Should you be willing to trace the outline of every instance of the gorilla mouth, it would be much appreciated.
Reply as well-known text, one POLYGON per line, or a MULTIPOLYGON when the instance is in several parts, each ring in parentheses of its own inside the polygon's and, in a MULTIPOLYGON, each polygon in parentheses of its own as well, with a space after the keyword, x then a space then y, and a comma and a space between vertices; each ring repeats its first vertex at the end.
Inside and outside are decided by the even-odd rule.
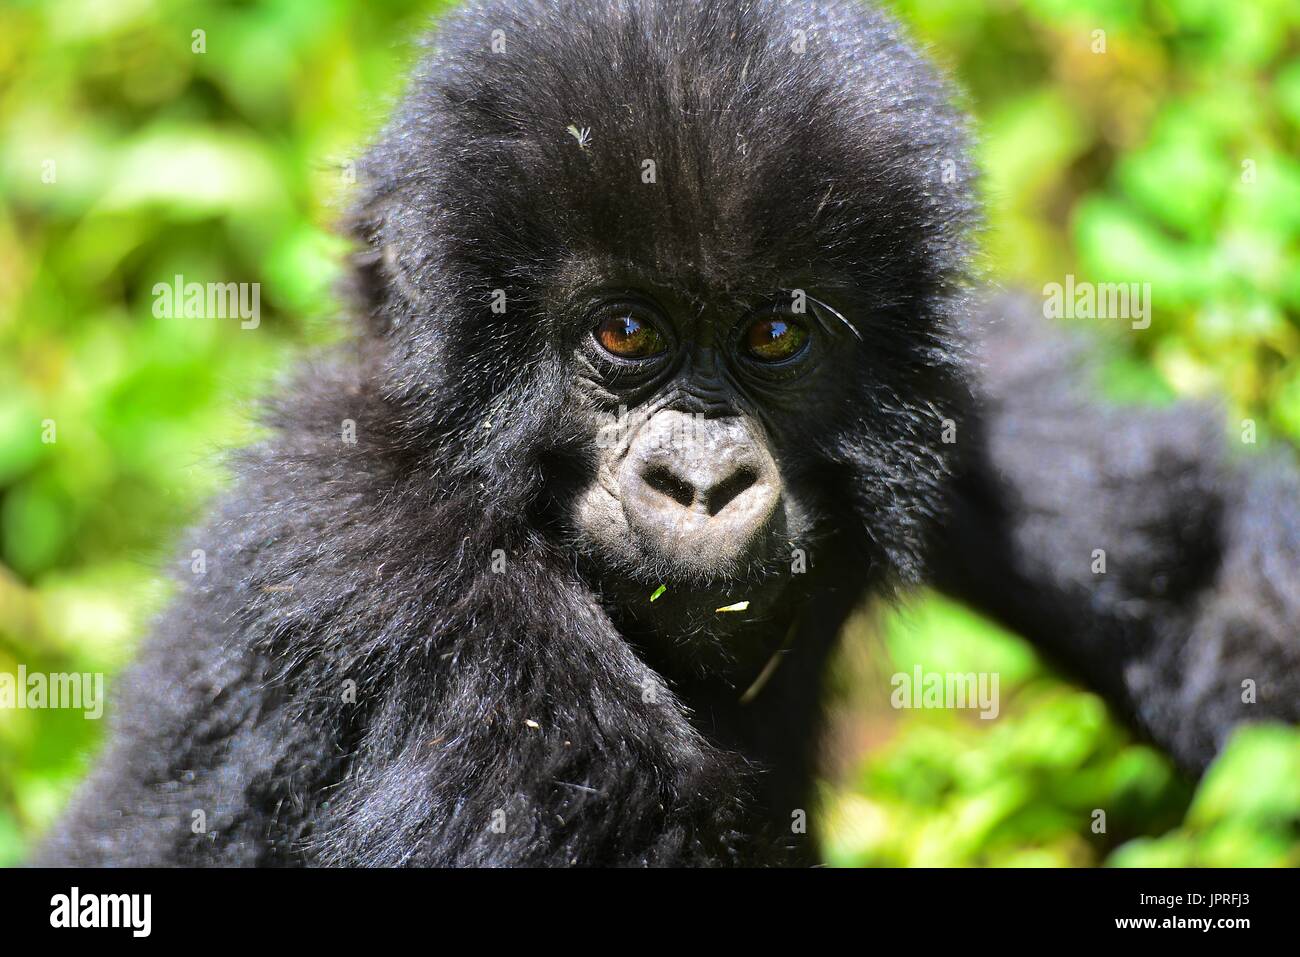
POLYGON ((618 559, 597 569, 592 565, 590 577, 608 611, 624 633, 682 644, 700 644, 731 638, 780 617, 790 602, 791 569, 783 554, 775 553, 765 560, 751 558, 743 569, 727 574, 688 571, 679 564, 661 564, 662 574, 647 576, 644 568, 615 567, 624 564, 618 559))

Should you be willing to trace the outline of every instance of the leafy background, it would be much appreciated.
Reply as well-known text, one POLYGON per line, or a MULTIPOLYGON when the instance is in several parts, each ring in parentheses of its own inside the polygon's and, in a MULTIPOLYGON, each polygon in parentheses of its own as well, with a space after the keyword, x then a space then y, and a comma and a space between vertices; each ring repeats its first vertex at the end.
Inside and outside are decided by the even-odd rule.
MULTIPOLYGON (((105 671, 111 684, 166 595, 161 580, 177 537, 222 480, 218 449, 250 438, 246 406, 303 347, 338 335, 332 289, 342 245, 329 229, 348 199, 348 163, 381 123, 436 3, 429 0, 0 0, 0 671, 105 671), (151 287, 176 275, 262 284, 262 326, 154 319, 151 287), (40 441, 44 420, 56 421, 57 442, 40 441), (206 53, 192 53, 193 30, 206 31, 206 53)), ((1155 321, 1145 333, 1096 324, 1114 352, 1102 384, 1118 396, 1150 402, 1213 392, 1225 395, 1230 420, 1256 419, 1263 442, 1300 441, 1300 6, 1289 0, 1226 4, 1212 0, 996 0, 898 0, 898 13, 964 85, 979 123, 990 223, 984 248, 994 277, 1034 289, 1069 272, 1089 281, 1151 281, 1155 321), (1106 53, 1093 53, 1094 31, 1105 30, 1106 53)), ((834 713, 821 801, 830 864, 1300 865, 1300 733, 1266 726, 1241 732, 1198 787, 1118 726, 1099 699, 1054 675, 1026 643, 943 599, 922 594, 901 609, 863 614, 833 676, 834 713), (933 671, 999 671, 1004 706, 994 722, 959 712, 890 710, 887 676, 918 664, 933 671), (1107 811, 1107 833, 1091 833, 1092 809, 1107 811)), ((76 712, 0 710, 0 864, 17 864, 83 775, 104 728, 76 712)))

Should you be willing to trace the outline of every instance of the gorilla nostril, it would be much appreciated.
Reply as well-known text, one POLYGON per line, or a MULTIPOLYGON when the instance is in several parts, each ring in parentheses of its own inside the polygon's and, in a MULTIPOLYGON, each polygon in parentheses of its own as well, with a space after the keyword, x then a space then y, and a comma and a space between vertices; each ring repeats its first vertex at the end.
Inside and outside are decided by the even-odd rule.
POLYGON ((752 486, 758 481, 758 472, 749 466, 740 466, 727 477, 703 493, 704 506, 709 516, 715 516, 720 512, 732 501, 752 486))
POLYGON ((695 500, 695 489, 691 483, 683 479, 661 463, 648 467, 642 474, 642 479, 647 485, 686 508, 690 508, 695 500))
POLYGON ((665 464, 657 463, 646 468, 640 477, 646 485, 685 508, 699 508, 710 517, 716 516, 741 494, 756 484, 759 478, 758 470, 748 465, 740 465, 719 481, 710 482, 703 476, 692 478, 682 476, 665 464))

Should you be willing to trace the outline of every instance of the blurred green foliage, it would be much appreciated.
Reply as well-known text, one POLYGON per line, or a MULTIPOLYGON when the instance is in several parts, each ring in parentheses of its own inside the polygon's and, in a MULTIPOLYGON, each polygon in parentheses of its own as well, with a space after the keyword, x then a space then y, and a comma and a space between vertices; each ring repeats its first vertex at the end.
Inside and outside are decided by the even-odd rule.
MULTIPOLYGON (((348 198, 350 162, 382 121, 436 3, 428 0, 118 0, 0 0, 0 671, 108 671, 122 667, 159 606, 176 536, 222 480, 216 450, 249 439, 248 405, 302 349, 337 335, 332 291, 342 245, 329 228, 348 198), (173 276, 263 284, 261 327, 154 318, 150 289, 173 276)), ((1205 0, 1031 0, 974 5, 966 0, 900 0, 899 13, 965 85, 979 124, 989 212, 987 263, 995 277, 1035 288, 1064 276, 1154 283, 1154 324, 1144 332, 1109 329, 1117 352, 1105 384, 1122 395, 1154 399, 1219 391, 1265 435, 1300 437, 1300 7, 1290 0, 1234 5, 1205 0)), ((1265 727, 1241 734, 1195 792, 1156 752, 1131 740, 1096 698, 1053 676, 1025 643, 941 599, 919 598, 849 644, 835 679, 839 751, 824 787, 828 861, 839 864, 1300 864, 1300 736, 1265 727), (916 663, 938 670, 1000 672, 1003 709, 995 722, 949 711, 893 711, 876 691, 916 663), (1091 831, 1095 808, 1108 813, 1106 834, 1091 831)), ((103 731, 76 711, 0 711, 0 863, 14 863, 67 798, 103 731)))
POLYGON ((884 615, 884 645, 864 657, 858 648, 837 674, 838 692, 847 701, 840 719, 870 729, 868 757, 848 775, 823 787, 828 862, 836 865, 917 866, 1084 866, 1103 862, 1119 866, 1300 866, 1300 735, 1295 730, 1263 725, 1241 729, 1195 791, 1155 749, 1136 742, 1108 716, 1104 702, 1051 674, 1027 643, 942 598, 932 597, 884 615), (944 710, 889 711, 887 702, 862 700, 861 688, 889 688, 888 671, 910 672, 918 665, 926 672, 993 672, 999 674, 1001 711, 987 722, 972 711, 944 710))
MULTIPOLYGON (((28 3, 0 0, 0 518, 0 671, 107 671, 107 691, 164 597, 162 584, 179 528, 196 518, 221 479, 218 449, 249 438, 248 405, 291 362, 294 351, 330 338, 337 305, 330 299, 342 244, 329 230, 347 200, 349 163, 381 124, 436 4, 403 0, 226 3, 185 0, 38 0, 28 3), (261 326, 154 318, 151 287, 178 274, 202 281, 262 282, 261 326), (46 420, 54 423, 56 442, 41 442, 46 420), (193 52, 200 29, 205 52, 193 52)), ((76 712, 0 710, 0 863, 17 861, 27 840, 48 824, 81 774, 103 728, 76 712)))

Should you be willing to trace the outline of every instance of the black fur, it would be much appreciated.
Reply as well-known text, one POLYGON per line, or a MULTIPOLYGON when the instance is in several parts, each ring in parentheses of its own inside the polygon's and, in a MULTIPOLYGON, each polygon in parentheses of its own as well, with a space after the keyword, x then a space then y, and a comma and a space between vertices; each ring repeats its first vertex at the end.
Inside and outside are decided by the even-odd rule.
MULTIPOLYGON (((240 459, 242 479, 211 524, 185 545, 208 550, 208 573, 188 585, 116 692, 116 729, 106 755, 41 855, 55 864, 647 865, 811 862, 814 839, 789 826, 809 798, 822 668, 846 615, 866 595, 932 577, 1044 642, 1191 766, 1203 765, 1234 720, 1270 715, 1295 720, 1298 526, 1294 477, 1246 479, 1213 454, 1219 439, 1200 413, 1100 411, 1084 389, 1055 391, 1061 357, 1037 327, 998 338, 969 307, 969 232, 976 222, 963 121, 947 91, 883 16, 854 2, 491 0, 471 3, 442 24, 405 104, 366 167, 367 193, 354 218, 360 332, 355 347, 296 380, 270 415, 275 437, 240 459), (637 611, 591 581, 556 508, 561 475, 581 467, 592 411, 575 401, 570 292, 593 272, 669 281, 714 304, 752 288, 783 289, 807 280, 836 287, 855 328, 837 393, 810 396, 797 430, 771 426, 787 477, 808 505, 812 566, 766 614, 744 621, 744 654, 730 635, 692 634, 727 653, 693 658, 656 643, 637 611), (751 702, 739 700, 765 660, 789 641, 781 666, 751 702), (1239 673, 1261 682, 1258 711, 1234 706, 1239 673), (1095 582, 1088 569, 1092 547, 1110 548, 1113 575, 1095 582), (971 354, 992 349, 971 398, 971 354), (656 158, 660 183, 642 184, 640 161, 656 158), (960 424, 957 444, 939 441, 945 418, 960 424), (487 306, 498 287, 510 297, 505 316, 487 306), (357 424, 355 445, 339 438, 347 420, 357 424), (489 50, 496 29, 504 30, 505 54, 489 50), (591 129, 583 146, 566 128, 591 129), (807 30, 807 53, 789 48, 807 30)), ((639 587, 669 569, 629 569, 639 587)))
POLYGON ((1239 721, 1300 721, 1300 483, 1289 451, 1229 459, 1222 416, 1215 409, 1184 404, 1154 410, 1098 403, 1081 341, 1050 332, 1024 301, 993 302, 976 324, 980 414, 935 562, 934 577, 945 588, 1023 633, 1088 682, 1189 771, 1202 771, 1239 721), (1092 558, 1095 549, 1106 551, 1106 572, 1094 574, 1092 558))

